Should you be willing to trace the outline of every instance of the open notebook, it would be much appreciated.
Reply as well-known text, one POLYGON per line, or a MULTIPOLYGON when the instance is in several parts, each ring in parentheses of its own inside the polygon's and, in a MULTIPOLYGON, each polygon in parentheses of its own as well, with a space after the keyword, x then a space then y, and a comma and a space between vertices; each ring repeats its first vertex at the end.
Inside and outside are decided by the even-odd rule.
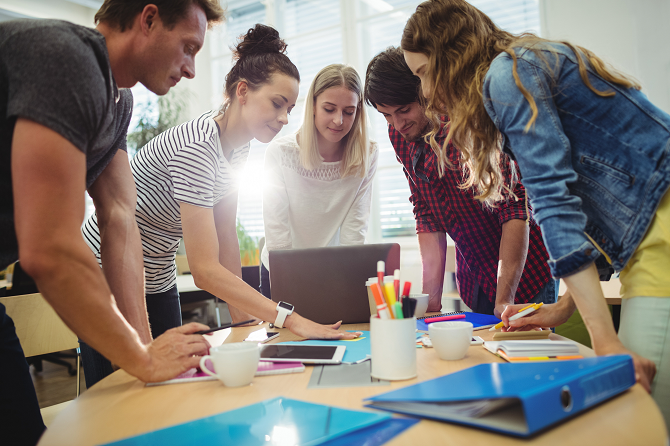
POLYGON ((578 344, 572 341, 530 340, 508 340, 506 341, 486 341, 483 345, 487 350, 510 362, 525 361, 536 361, 557 360, 580 359, 584 357, 579 354, 579 349, 578 344))

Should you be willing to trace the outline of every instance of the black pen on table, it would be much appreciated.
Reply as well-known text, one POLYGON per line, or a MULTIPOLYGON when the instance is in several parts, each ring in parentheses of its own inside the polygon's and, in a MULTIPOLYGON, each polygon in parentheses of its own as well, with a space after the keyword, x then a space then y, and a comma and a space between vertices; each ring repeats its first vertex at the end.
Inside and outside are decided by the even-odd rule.
POLYGON ((208 330, 198 331, 193 334, 197 334, 202 335, 211 333, 220 330, 224 329, 238 326, 248 324, 254 321, 254 319, 235 323, 227 324, 220 326, 221 327, 212 328, 208 330))

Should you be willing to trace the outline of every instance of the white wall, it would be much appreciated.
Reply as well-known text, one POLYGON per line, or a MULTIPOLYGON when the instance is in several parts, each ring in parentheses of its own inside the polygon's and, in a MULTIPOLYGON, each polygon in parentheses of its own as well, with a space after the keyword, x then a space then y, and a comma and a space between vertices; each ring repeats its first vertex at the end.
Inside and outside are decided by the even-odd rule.
POLYGON ((175 88, 177 90, 189 90, 189 99, 188 106, 183 110, 182 117, 184 121, 192 119, 209 110, 218 106, 223 99, 222 97, 219 102, 213 101, 212 97, 214 92, 212 76, 212 71, 210 53, 210 43, 211 33, 208 31, 206 35, 205 43, 196 56, 195 60, 196 64, 195 69, 196 74, 195 78, 191 79, 182 78, 175 88))
POLYGON ((643 85, 643 91, 657 106, 670 113, 670 23, 670 1, 666 0, 540 0, 542 33, 545 38, 566 40, 589 49, 621 71, 634 77, 643 85))
POLYGON ((81 25, 90 27, 94 27, 94 15, 98 10, 63 0, 0 0, 0 9, 4 9, 9 11, 28 16, 38 18, 46 18, 66 20, 81 25))

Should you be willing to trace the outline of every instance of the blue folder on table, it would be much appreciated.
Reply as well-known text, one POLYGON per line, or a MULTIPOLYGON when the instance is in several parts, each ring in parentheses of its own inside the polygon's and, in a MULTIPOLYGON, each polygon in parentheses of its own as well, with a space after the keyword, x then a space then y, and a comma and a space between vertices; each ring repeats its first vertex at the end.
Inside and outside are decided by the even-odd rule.
POLYGON ((367 411, 353 410, 295 400, 283 397, 278 397, 244 407, 122 440, 106 445, 123 446, 156 445, 166 446, 189 445, 266 445, 271 444, 316 445, 363 444, 355 441, 363 433, 367 433, 366 437, 381 440, 364 443, 371 446, 379 445, 416 423, 415 419, 411 420, 393 418, 389 415, 367 411))
MULTIPOLYGON (((464 321, 471 322, 474 328, 497 324, 502 321, 493 315, 470 312, 453 312, 451 313, 445 313, 442 315, 450 315, 465 314, 465 319, 456 319, 459 321, 464 321)), ((432 316, 428 316, 418 319, 417 320, 417 330, 428 331, 428 324, 426 324, 424 320, 427 318, 442 316, 440 315, 436 315, 432 316)))
POLYGON ((472 426, 521 437, 527 437, 571 417, 624 391, 635 384, 634 366, 630 356, 621 355, 556 362, 510 363, 483 364, 451 374, 367 399, 369 407, 410 415, 472 426))

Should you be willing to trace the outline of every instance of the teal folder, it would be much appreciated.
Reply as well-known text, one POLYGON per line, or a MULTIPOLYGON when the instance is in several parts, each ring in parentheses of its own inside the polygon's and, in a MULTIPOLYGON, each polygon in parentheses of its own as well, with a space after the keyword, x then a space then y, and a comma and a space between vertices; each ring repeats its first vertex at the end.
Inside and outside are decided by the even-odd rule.
POLYGON ((259 403, 133 437, 109 444, 116 446, 160 445, 165 446, 198 445, 265 445, 272 444, 315 445, 324 444, 362 429, 374 429, 376 425, 383 431, 391 430, 394 435, 407 428, 407 424, 394 428, 395 424, 389 425, 392 415, 358 410, 352 410, 317 404, 281 397, 276 397, 259 403))
POLYGON ((415 416, 462 424, 522 437, 530 436, 578 414, 626 390, 635 384, 634 366, 630 356, 621 355, 554 362, 508 363, 483 364, 435 379, 369 398, 369 407, 415 416))

